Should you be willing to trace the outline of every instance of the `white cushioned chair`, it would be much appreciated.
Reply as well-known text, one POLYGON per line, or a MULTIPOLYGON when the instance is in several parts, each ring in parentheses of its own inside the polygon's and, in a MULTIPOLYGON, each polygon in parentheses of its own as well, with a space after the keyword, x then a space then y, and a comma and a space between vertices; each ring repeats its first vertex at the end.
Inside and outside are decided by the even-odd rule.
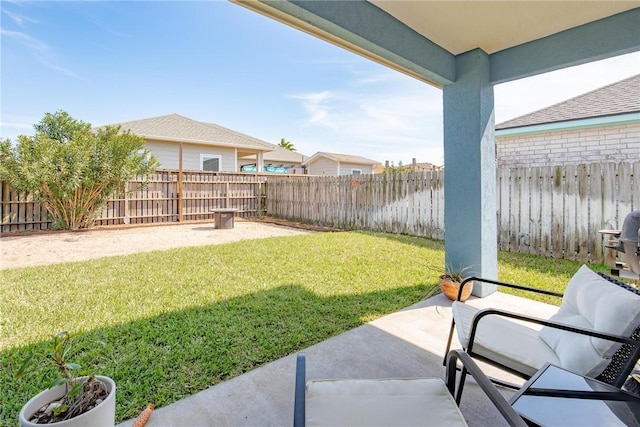
MULTIPOLYGON (((484 361, 525 378, 529 378, 547 362, 579 374, 595 378, 621 388, 640 355, 640 291, 601 273, 596 274, 584 264, 569 281, 558 312, 548 319, 537 319, 498 309, 478 309, 456 300, 452 306, 453 319, 447 347, 447 353, 452 343, 453 330, 457 330, 460 343, 470 356, 484 361), (531 328, 522 321, 542 325, 542 329, 531 328)), ((534 289, 506 283, 478 278, 470 278, 466 280, 482 281, 499 285, 538 292, 534 289)), ((461 382, 456 399, 459 403, 466 373, 463 368, 461 382)))
POLYGON ((294 427, 311 426, 438 426, 444 427, 467 426, 466 422, 454 400, 453 395, 456 383, 456 365, 458 360, 471 371, 478 383, 511 426, 526 426, 525 422, 512 408, 491 382, 482 373, 469 356, 458 350, 453 350, 448 358, 448 365, 453 367, 447 370, 447 385, 439 378, 354 379, 323 379, 306 381, 306 360, 304 354, 297 355, 294 413, 294 427))

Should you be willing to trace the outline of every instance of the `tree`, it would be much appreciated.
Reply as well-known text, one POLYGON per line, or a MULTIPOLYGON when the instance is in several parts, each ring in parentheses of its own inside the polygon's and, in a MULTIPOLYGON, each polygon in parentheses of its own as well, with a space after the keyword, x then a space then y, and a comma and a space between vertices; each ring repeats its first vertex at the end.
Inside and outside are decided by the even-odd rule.
POLYGON ((294 144, 289 141, 287 141, 283 138, 281 138, 281 140, 279 144, 277 145, 288 150, 292 151, 296 151, 294 144))
POLYGON ((120 133, 120 127, 109 126, 92 132, 91 125, 75 119, 62 110, 52 114, 47 112, 43 119, 34 126, 36 133, 31 137, 20 135, 15 146, 9 139, 0 142, 0 179, 6 180, 16 190, 24 194, 30 194, 47 209, 55 229, 78 229, 92 227, 108 199, 118 192, 125 193, 125 183, 135 176, 140 176, 145 180, 159 165, 157 161, 144 147, 144 139, 127 131, 120 133))

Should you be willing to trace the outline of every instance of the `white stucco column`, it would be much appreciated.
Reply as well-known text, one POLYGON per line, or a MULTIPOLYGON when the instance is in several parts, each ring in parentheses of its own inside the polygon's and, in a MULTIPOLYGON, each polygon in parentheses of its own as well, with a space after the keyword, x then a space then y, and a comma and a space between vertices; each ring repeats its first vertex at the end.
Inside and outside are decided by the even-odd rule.
MULTIPOLYGON (((466 273, 493 279, 497 278, 497 216, 494 126, 494 100, 493 87, 490 83, 490 66, 489 57, 484 51, 478 49, 459 55, 456 59, 456 83, 444 87, 444 126, 445 236, 446 263, 456 268, 467 267, 466 273)), ((473 294, 477 296, 485 296, 497 290, 495 285, 475 284, 473 294)))
POLYGON ((263 159, 264 155, 263 152, 258 152, 257 157, 256 168, 256 172, 263 172, 263 159))

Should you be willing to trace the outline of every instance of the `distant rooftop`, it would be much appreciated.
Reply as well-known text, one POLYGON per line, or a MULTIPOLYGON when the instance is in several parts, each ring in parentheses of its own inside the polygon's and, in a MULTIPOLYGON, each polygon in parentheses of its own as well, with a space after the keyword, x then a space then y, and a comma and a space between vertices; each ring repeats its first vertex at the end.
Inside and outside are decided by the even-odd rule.
POLYGON ((176 114, 167 115, 113 124, 122 126, 123 131, 127 129, 137 135, 150 139, 191 142, 192 143, 223 146, 252 148, 261 151, 269 151, 273 150, 274 145, 253 137, 211 123, 201 122, 176 114))
POLYGON ((360 156, 343 154, 324 152, 318 152, 304 162, 307 163, 313 159, 319 156, 327 157, 328 158, 341 163, 361 164, 366 165, 375 165, 380 163, 380 162, 363 157, 360 156))
POLYGON ((526 126, 559 122, 606 116, 640 112, 640 74, 634 76, 575 97, 548 107, 496 125, 496 130, 503 129, 516 128, 526 126))

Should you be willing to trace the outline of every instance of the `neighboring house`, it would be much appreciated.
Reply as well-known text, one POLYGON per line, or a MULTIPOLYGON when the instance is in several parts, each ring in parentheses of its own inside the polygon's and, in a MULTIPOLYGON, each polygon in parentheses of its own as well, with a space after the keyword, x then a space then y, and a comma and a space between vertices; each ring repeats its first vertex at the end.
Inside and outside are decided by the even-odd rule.
POLYGON ((193 120, 177 114, 162 116, 114 124, 121 126, 122 130, 129 130, 133 133, 145 138, 146 142, 145 146, 159 161, 162 168, 171 169, 216 171, 236 172, 240 170, 239 159, 248 156, 253 156, 253 163, 259 165, 258 171, 262 171, 263 157, 266 152, 273 151, 275 146, 266 142, 214 124, 193 120))
POLYGON ((640 74, 520 117, 496 125, 496 150, 498 166, 506 167, 560 165, 601 162, 615 162, 640 159, 640 74))
POLYGON ((318 152, 303 162, 303 164, 307 169, 307 173, 311 175, 343 175, 366 174, 372 174, 374 167, 380 163, 374 160, 358 156, 332 153, 322 152, 318 152))
MULTIPOLYGON (((443 169, 443 166, 438 166, 428 162, 419 162, 397 166, 392 166, 391 169, 400 172, 421 172, 438 171, 443 169)), ((386 170, 386 166, 379 164, 374 167, 374 173, 384 173, 386 170)))
MULTIPOLYGON (((273 145, 273 151, 264 153, 263 157, 264 171, 276 173, 301 174, 305 174, 305 169, 302 164, 308 157, 297 152, 286 149, 277 145, 273 145)), ((257 160, 255 155, 253 156, 246 156, 238 159, 238 165, 240 170, 248 172, 255 172, 257 160)))

